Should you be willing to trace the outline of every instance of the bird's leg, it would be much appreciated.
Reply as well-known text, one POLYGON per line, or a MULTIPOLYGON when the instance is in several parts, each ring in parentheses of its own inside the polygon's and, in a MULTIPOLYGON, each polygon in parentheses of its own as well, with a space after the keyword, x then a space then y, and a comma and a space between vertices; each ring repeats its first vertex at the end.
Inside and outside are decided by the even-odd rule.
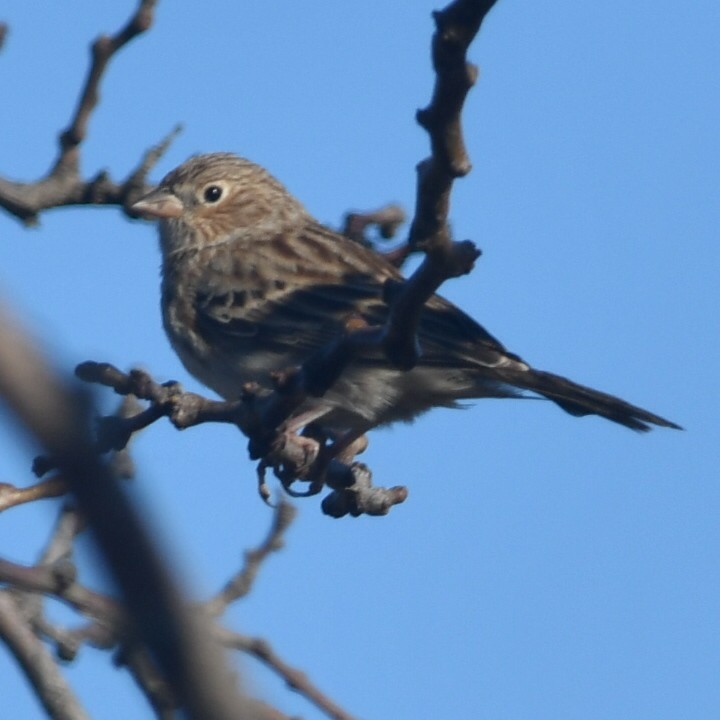
POLYGON ((302 435, 286 430, 277 438, 283 445, 282 455, 284 459, 279 474, 276 467, 276 473, 288 490, 288 485, 296 480, 302 480, 312 483, 308 493, 315 494, 321 490, 325 482, 326 472, 331 461, 336 461, 344 465, 350 465, 356 456, 364 451, 368 445, 368 441, 362 430, 353 429, 338 435, 314 423, 305 423, 302 435), (328 445, 327 440, 333 438, 332 444, 328 445))
POLYGON ((279 432, 291 433, 295 433, 302 428, 311 424, 328 413, 333 408, 326 406, 319 405, 295 416, 290 418, 279 427, 279 432))
POLYGON ((305 432, 298 434, 299 430, 306 429, 329 412, 329 407, 317 406, 289 419, 279 427, 273 445, 277 446, 282 449, 286 458, 283 463, 286 469, 283 475, 288 478, 295 473, 295 479, 304 479, 311 474, 310 470, 324 447, 326 436, 322 435, 318 436, 316 432, 305 432))
MULTIPOLYGON (((296 495, 290 486, 297 480, 309 482, 310 486, 302 495, 319 493, 325 483, 326 472, 331 461, 335 460, 344 465, 351 464, 355 456, 364 451, 368 443, 364 434, 371 426, 370 424, 341 433, 334 432, 322 426, 322 419, 333 409, 322 404, 318 404, 286 420, 276 430, 268 451, 262 458, 262 467, 272 467, 275 474, 289 494, 296 495)), ((261 479, 261 488, 265 484, 261 479)))
POLYGON ((332 445, 328 448, 329 455, 329 459, 335 459, 345 464, 352 462, 355 457, 363 452, 367 449, 369 442, 366 434, 365 433, 369 427, 358 430, 348 431, 334 441, 332 445))
POLYGON ((335 439, 332 445, 327 445, 327 439, 335 435, 318 425, 310 423, 305 425, 302 435, 286 431, 276 439, 285 444, 282 446, 282 462, 273 462, 274 474, 280 479, 286 492, 293 497, 304 497, 317 494, 323 489, 327 480, 330 487, 338 490, 338 485, 346 487, 349 467, 355 457, 367 448, 368 442, 365 435, 354 430, 346 432, 335 439), (297 479, 309 483, 308 489, 302 492, 294 491, 291 486, 297 479), (334 460, 340 465, 333 465, 334 473, 328 472, 334 460))
POLYGON ((368 445, 368 441, 365 432, 373 426, 369 424, 358 428, 354 428, 339 434, 322 430, 324 437, 333 436, 333 441, 331 445, 322 445, 319 453, 313 464, 314 466, 309 476, 316 482, 323 483, 326 473, 331 462, 336 461, 344 465, 350 465, 356 456, 364 451, 368 445))
POLYGON ((322 433, 318 434, 317 429, 312 423, 330 412, 330 408, 319 405, 288 419, 277 428, 267 453, 263 456, 261 464, 265 467, 272 467, 275 474, 289 493, 294 495, 289 486, 296 480, 309 481, 313 484, 308 492, 302 494, 314 494, 320 491, 322 485, 317 486, 317 474, 314 469, 328 436, 322 433), (297 434, 300 429, 304 429, 303 434, 297 434))

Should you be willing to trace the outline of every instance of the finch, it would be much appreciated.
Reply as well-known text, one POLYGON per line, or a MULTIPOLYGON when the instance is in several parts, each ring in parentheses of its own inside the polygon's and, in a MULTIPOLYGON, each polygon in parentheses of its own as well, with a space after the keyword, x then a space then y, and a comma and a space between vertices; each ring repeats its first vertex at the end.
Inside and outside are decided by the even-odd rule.
MULTIPOLYGON (((164 326, 171 343, 189 373, 226 399, 239 399, 244 385, 251 381, 270 388, 271 373, 301 364, 342 334, 349 319, 359 317, 369 325, 384 325, 390 311, 383 299, 383 285, 389 280, 402 280, 399 271, 379 254, 320 224, 266 169, 230 153, 196 155, 168 174, 159 186, 132 207, 139 214, 158 219, 162 262, 162 310, 164 326)), ((406 372, 393 367, 379 349, 354 358, 323 397, 309 398, 297 412, 297 428, 311 421, 332 434, 361 434, 373 427, 411 419, 435 406, 453 407, 468 399, 543 396, 574 416, 597 415, 634 430, 647 431, 652 425, 679 428, 676 424, 621 399, 534 368, 506 348, 473 319, 436 294, 424 306, 417 331, 421 355, 416 367, 406 372)))

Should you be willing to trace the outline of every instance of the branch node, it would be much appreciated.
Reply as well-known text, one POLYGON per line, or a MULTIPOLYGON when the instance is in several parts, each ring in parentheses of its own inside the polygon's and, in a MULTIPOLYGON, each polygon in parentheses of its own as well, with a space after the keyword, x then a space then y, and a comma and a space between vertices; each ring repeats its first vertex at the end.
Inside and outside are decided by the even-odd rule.
POLYGON ((59 560, 52 565, 52 575, 56 585, 56 592, 61 594, 77 581, 77 566, 71 561, 65 558, 59 560))

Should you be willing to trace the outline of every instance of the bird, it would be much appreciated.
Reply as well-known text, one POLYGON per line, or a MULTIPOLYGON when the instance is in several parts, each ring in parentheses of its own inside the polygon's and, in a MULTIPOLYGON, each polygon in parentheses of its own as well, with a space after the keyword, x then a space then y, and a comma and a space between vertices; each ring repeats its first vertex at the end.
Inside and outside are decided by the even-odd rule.
MULTIPOLYGON (((138 215, 159 221, 161 264, 161 306, 164 327, 171 344, 188 372, 226 400, 238 400, 249 382, 270 389, 273 374, 301 365, 343 334, 352 317, 370 326, 383 326, 390 312, 382 292, 387 281, 403 281, 400 271, 377 252, 319 223, 279 181, 262 167, 233 153, 197 154, 167 174, 155 188, 131 207, 138 215)), ((419 361, 410 371, 394 367, 379 349, 355 356, 323 396, 308 398, 290 420, 295 430, 312 424, 333 437, 358 437, 374 427, 410 421, 433 407, 457 407, 482 398, 543 397, 573 416, 597 415, 636 431, 648 431, 653 425, 681 429, 677 424, 619 398, 533 367, 509 350, 467 314, 439 295, 433 295, 423 307, 418 327, 419 361)))

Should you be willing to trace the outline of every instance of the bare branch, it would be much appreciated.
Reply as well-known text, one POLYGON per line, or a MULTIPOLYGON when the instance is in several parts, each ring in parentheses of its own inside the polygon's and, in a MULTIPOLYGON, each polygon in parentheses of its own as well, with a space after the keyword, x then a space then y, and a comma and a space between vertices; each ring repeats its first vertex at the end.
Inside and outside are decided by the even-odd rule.
POLYGON ((353 716, 348 713, 324 694, 312 683, 304 672, 293 667, 280 658, 266 640, 247 636, 222 628, 216 628, 215 633, 217 638, 225 647, 246 652, 262 662, 284 680, 288 686, 306 698, 333 720, 354 720, 353 716))
POLYGON ((285 430, 284 423, 306 398, 324 393, 358 349, 377 342, 379 329, 367 328, 370 332, 363 334, 353 331, 339 339, 301 367, 277 374, 275 391, 249 386, 239 401, 217 401, 182 390, 177 382, 158 384, 146 371, 134 370, 126 374, 108 363, 86 362, 76 367, 76 375, 86 382, 102 384, 124 395, 131 394, 150 403, 148 408, 128 418, 108 417, 101 419, 96 447, 101 452, 123 448, 133 433, 166 416, 180 430, 202 423, 213 422, 233 424, 249 438, 250 459, 261 459, 259 467, 261 495, 267 500, 268 492, 264 483, 264 470, 270 466, 292 496, 301 496, 289 490, 295 480, 311 482, 310 490, 302 495, 317 494, 325 484, 333 490, 323 510, 333 517, 364 514, 383 515, 407 498, 407 490, 402 487, 385 488, 372 486, 372 475, 366 466, 352 462, 353 457, 365 449, 367 442, 353 437, 351 443, 337 442, 325 448, 325 438, 316 439, 285 430))
MULTIPOLYGON (((57 461, 60 469, 73 486, 73 491, 92 528, 100 549, 123 594, 136 631, 149 647, 164 675, 191 717, 234 718, 246 711, 246 718, 260 717, 236 691, 218 649, 208 639, 208 627, 187 610, 135 511, 111 474, 99 460, 89 436, 86 405, 80 396, 54 375, 23 333, 0 310, 0 395, 19 420, 57 461)), ((77 584, 58 574, 56 568, 20 568, 3 560, 0 568, 19 585, 30 584, 44 573, 52 572, 55 583, 67 583, 64 595, 76 591, 77 584)))
POLYGON ((18 662, 37 697, 50 718, 54 720, 85 720, 89 717, 63 677, 49 652, 29 627, 21 611, 16 604, 11 592, 0 589, 0 637, 18 662))
POLYGON ((101 171, 92 178, 84 180, 77 173, 68 171, 59 172, 55 171, 35 182, 27 183, 13 181, 0 177, 0 206, 28 226, 37 225, 41 211, 59 207, 90 205, 116 205, 122 208, 128 217, 138 217, 130 208, 133 203, 153 187, 145 183, 145 176, 156 162, 180 130, 179 125, 154 147, 146 151, 137 168, 122 182, 113 181, 105 171, 101 171))
MULTIPOLYGON (((28 502, 62 496, 70 492, 70 486, 61 473, 56 473, 54 476, 29 487, 19 488, 8 483, 0 483, 0 512, 28 502)), ((134 476, 134 467, 126 446, 130 439, 129 435, 122 447, 114 452, 111 458, 109 466, 115 477, 122 479, 128 479, 134 476)), ((115 414, 103 419, 109 424, 136 415, 138 411, 138 404, 133 395, 125 396, 115 414)), ((56 467, 55 461, 51 458, 43 456, 37 456, 33 464, 33 469, 37 476, 41 477, 56 467)), ((112 449, 112 445, 102 451, 112 449)))
POLYGON ((465 98, 477 77, 477 69, 466 61, 466 51, 477 33, 482 20, 497 0, 457 0, 433 15, 437 28, 432 43, 432 57, 437 79, 430 105, 417 113, 417 121, 429 132, 432 155, 418 164, 418 181, 415 216, 410 227, 409 250, 423 250, 427 256, 414 274, 394 296, 384 340, 385 352, 398 368, 411 369, 419 360, 419 346, 417 340, 417 327, 424 304, 445 280, 470 272, 480 252, 471 241, 452 242, 447 220, 453 180, 468 173, 471 167, 462 138, 461 113, 465 98))
POLYGON ((100 83, 110 60, 120 49, 134 38, 148 29, 152 25, 154 8, 157 0, 141 0, 135 13, 121 30, 113 36, 100 35, 91 47, 92 62, 74 115, 69 125, 60 135, 60 155, 51 174, 67 172, 77 173, 79 157, 77 149, 87 135, 87 128, 91 114, 99 102, 99 93, 100 83))
POLYGON ((84 519, 76 509, 67 503, 61 510, 58 519, 47 543, 38 560, 39 565, 52 565, 61 560, 71 559, 73 550, 73 543, 78 534, 87 527, 84 519))
POLYGON ((104 170, 87 180, 80 177, 80 147, 87 134, 90 118, 99 100, 100 85, 110 60, 121 48, 151 26, 156 0, 141 0, 135 12, 124 27, 113 36, 100 36, 93 44, 91 50, 92 59, 83 90, 80 95, 77 106, 68 126, 59 136, 59 154, 48 174, 34 182, 19 182, 0 177, 0 206, 26 225, 37 225, 41 211, 57 207, 95 204, 120 206, 129 217, 137 217, 128 208, 151 188, 146 183, 146 175, 157 162, 179 130, 177 127, 156 146, 147 151, 135 170, 123 182, 115 182, 104 170))
POLYGON ((56 597, 74 609, 91 618, 101 620, 118 628, 126 626, 125 613, 121 606, 112 598, 88 589, 76 582, 74 565, 67 563, 61 564, 57 563, 52 566, 26 566, 0 558, 0 582, 4 583, 20 590, 56 597))
POLYGON ((225 586, 217 595, 203 604, 204 609, 212 617, 217 617, 223 614, 228 606, 234 601, 247 595, 250 591, 264 560, 271 554, 283 548, 285 533, 296 515, 296 509, 290 504, 282 500, 275 509, 272 525, 266 538, 259 547, 245 552, 245 565, 225 586))
POLYGON ((472 167, 466 153, 461 124, 461 112, 467 93, 477 80, 478 69, 466 61, 466 53, 482 22, 497 0, 455 0, 444 9, 433 14, 437 28, 432 41, 432 57, 436 78, 432 99, 427 108, 417 111, 417 121, 430 135, 432 155, 418 165, 418 183, 415 215, 410 232, 410 241, 413 247, 432 249, 447 248, 450 240, 447 224, 450 194, 454 178, 466 175, 472 167))
POLYGON ((388 488, 372 486, 372 474, 367 466, 357 461, 348 466, 333 460, 328 470, 326 483, 334 490, 322 501, 322 511, 333 518, 339 518, 349 514, 355 518, 361 515, 382 516, 387 514, 392 507, 405 501, 409 495, 405 486, 395 486, 388 488))
MULTIPOLYGON (((75 580, 74 567, 66 561, 67 550, 78 529, 79 516, 73 511, 65 508, 41 561, 45 563, 31 568, 0 559, 0 582, 11 586, 17 609, 22 609, 23 622, 37 634, 50 640, 55 644, 58 656, 64 660, 73 660, 82 644, 88 644, 101 649, 110 649, 121 643, 117 663, 126 666, 150 702, 159 717, 171 717, 178 706, 178 698, 145 651, 133 642, 125 610, 113 599, 80 586, 75 580), (59 599, 79 612, 97 620, 73 629, 59 628, 43 618, 39 594, 59 599)), ((200 608, 211 615, 215 614, 212 609, 213 602, 219 615, 229 602, 248 593, 264 557, 282 547, 282 538, 295 514, 294 507, 282 502, 276 513, 267 538, 259 547, 246 553, 247 565, 219 596, 200 608)), ((258 718, 284 718, 270 707, 258 704, 258 718)))
POLYGON ((354 241, 369 247, 373 245, 372 241, 365 235, 368 227, 377 226, 381 239, 386 240, 394 237, 400 225, 407 219, 404 211, 399 205, 389 204, 375 211, 359 212, 348 212, 345 216, 341 232, 354 241))
POLYGON ((162 720, 171 720, 177 717, 178 701, 177 696, 159 672, 156 665, 144 650, 133 645, 124 646, 115 658, 117 665, 126 667, 142 692, 148 700, 158 718, 162 720))
MULTIPOLYGON (((245 565, 236 575, 231 578, 217 595, 202 604, 202 608, 207 612, 210 617, 216 618, 223 614, 231 603, 249 594, 261 565, 270 555, 283 547, 285 534, 296 514, 295 507, 282 500, 275 509, 273 521, 266 538, 258 547, 245 552, 245 565)), ((213 632, 220 642, 226 647, 240 650, 253 656, 264 663, 283 679, 289 686, 312 702, 330 717, 339 720, 352 720, 351 716, 321 692, 312 684, 304 673, 292 667, 277 655, 266 641, 235 633, 219 626, 213 626, 213 632)))
POLYGON ((57 497, 61 496, 67 493, 69 488, 62 476, 58 474, 44 481, 40 482, 28 487, 19 488, 8 483, 0 483, 0 512, 16 506, 42 499, 57 497))

